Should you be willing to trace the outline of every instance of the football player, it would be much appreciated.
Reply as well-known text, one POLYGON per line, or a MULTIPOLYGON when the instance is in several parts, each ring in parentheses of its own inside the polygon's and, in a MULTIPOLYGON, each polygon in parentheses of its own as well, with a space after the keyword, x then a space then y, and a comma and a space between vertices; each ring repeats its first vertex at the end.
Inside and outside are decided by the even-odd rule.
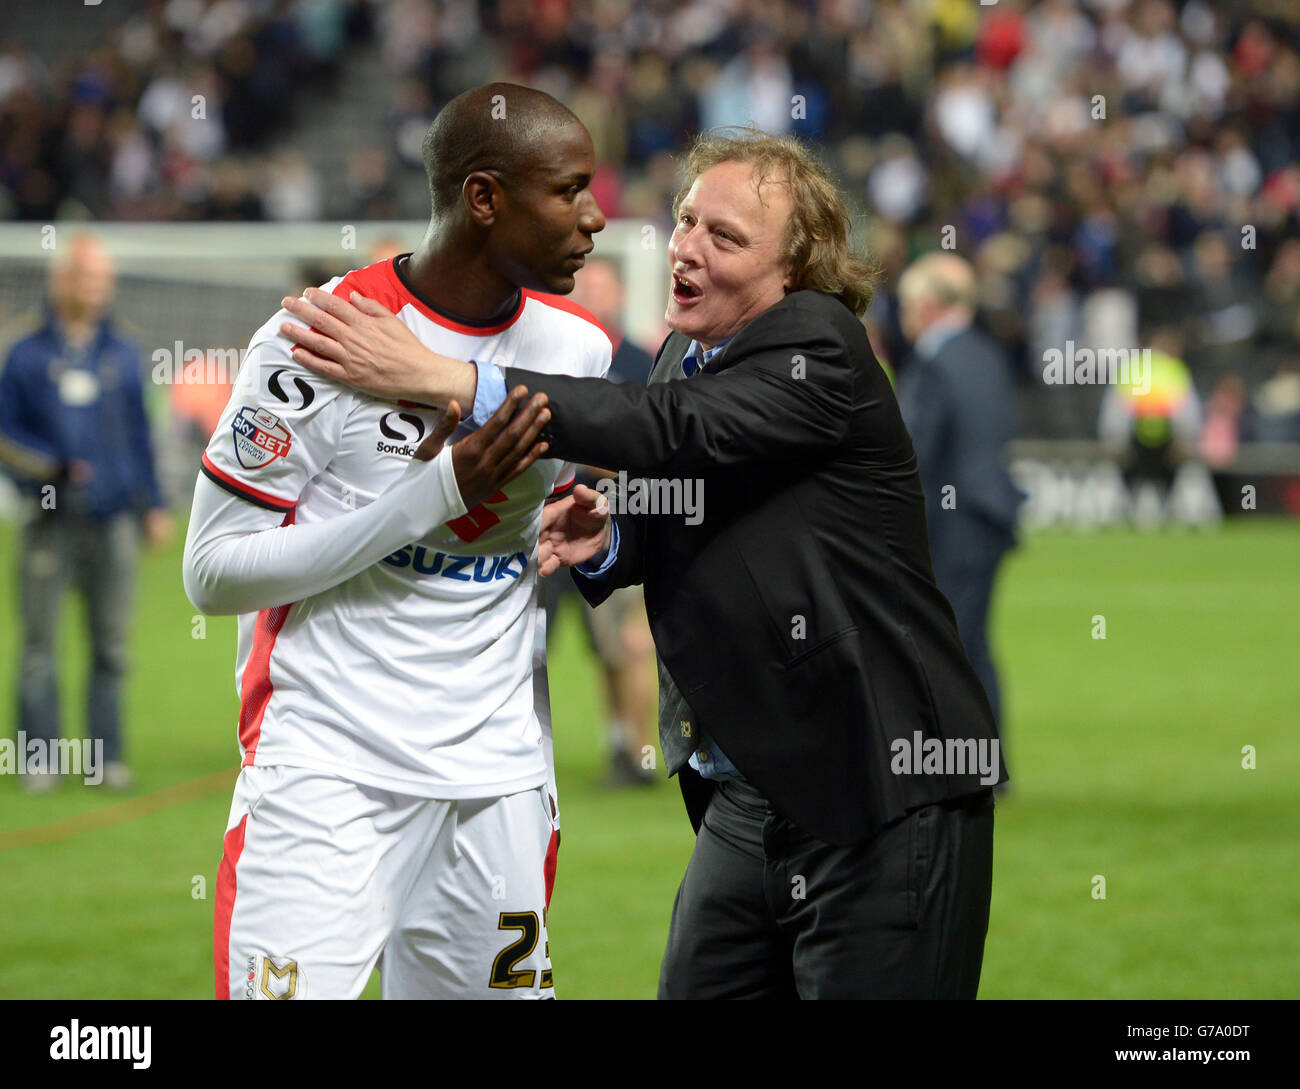
MULTIPOLYGON (((319 377, 290 354, 312 334, 282 309, 255 333, 231 400, 202 460, 185 554, 186 593, 205 613, 239 613, 237 671, 241 767, 228 822, 216 896, 214 949, 218 998, 356 997, 378 963, 384 997, 553 998, 545 922, 559 832, 535 555, 544 501, 572 487, 573 467, 541 458, 545 400, 518 388, 492 419, 459 422, 459 409, 380 400, 319 377)), ((344 300, 361 294, 380 303, 432 350, 461 358, 601 377, 611 364, 611 341, 590 314, 564 299, 605 221, 589 187, 595 163, 590 135, 573 114, 543 92, 491 83, 455 98, 436 116, 423 145, 433 207, 429 228, 416 250, 354 271, 318 289, 344 300)))

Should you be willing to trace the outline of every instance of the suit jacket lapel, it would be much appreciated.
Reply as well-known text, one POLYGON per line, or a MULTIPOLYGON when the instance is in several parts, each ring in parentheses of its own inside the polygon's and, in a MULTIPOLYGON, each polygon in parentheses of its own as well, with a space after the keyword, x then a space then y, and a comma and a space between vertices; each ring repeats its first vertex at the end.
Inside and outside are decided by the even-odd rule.
POLYGON ((709 374, 716 374, 728 368, 735 361, 728 358, 731 349, 740 333, 738 332, 708 363, 706 369, 709 374))
POLYGON ((681 365, 692 339, 672 331, 661 346, 658 358, 647 384, 672 380, 683 377, 681 365))
MULTIPOLYGON (((663 343, 647 384, 684 378, 681 364, 693 339, 671 331, 663 343)), ((711 374, 715 374, 727 368, 733 362, 727 358, 735 338, 708 362, 707 371, 711 374)))

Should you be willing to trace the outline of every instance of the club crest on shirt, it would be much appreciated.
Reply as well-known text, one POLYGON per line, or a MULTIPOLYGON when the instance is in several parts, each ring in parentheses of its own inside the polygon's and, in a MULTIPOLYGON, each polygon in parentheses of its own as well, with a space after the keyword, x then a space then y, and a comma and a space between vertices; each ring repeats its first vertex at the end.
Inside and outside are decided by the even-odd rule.
POLYGON ((232 421, 233 439, 237 461, 246 469, 258 469, 287 454, 291 445, 292 438, 287 428, 276 415, 264 409, 245 405, 239 409, 232 421))

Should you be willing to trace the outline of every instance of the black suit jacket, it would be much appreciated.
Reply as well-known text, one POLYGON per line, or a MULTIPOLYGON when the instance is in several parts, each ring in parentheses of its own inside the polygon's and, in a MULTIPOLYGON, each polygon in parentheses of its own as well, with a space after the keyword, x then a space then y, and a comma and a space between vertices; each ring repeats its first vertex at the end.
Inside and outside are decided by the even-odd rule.
POLYGON ((899 402, 915 450, 926 503, 933 559, 940 572, 960 567, 963 553, 971 541, 1000 541, 1005 548, 1013 545, 1017 511, 1025 496, 1012 481, 1005 464, 1006 447, 1015 433, 1016 398, 1012 368, 996 341, 973 325, 947 339, 932 357, 913 356, 899 378, 899 402), (943 506, 943 487, 952 485, 951 504, 943 506))
MULTIPOLYGON (((982 790, 978 773, 913 775, 891 771, 894 739, 970 738, 987 742, 996 736, 989 704, 963 650, 950 606, 935 585, 929 558, 923 498, 913 451, 888 380, 875 359, 861 323, 837 299, 800 290, 745 325, 702 375, 686 381, 666 381, 688 344, 675 333, 661 347, 649 388, 507 369, 506 381, 549 394, 552 418, 547 431, 552 456, 647 476, 702 479, 703 520, 693 527, 679 515, 618 516, 622 545, 604 584, 576 580, 594 605, 615 587, 641 582, 658 653, 703 728, 778 811, 821 840, 854 843, 920 805, 982 790)), ((682 787, 696 830, 711 787, 687 768, 682 787)))

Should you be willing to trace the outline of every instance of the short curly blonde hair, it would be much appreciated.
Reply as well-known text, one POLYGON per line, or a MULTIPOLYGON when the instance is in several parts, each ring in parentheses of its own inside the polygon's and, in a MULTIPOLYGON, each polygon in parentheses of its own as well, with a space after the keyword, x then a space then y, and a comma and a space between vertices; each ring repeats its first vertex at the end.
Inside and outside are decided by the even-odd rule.
POLYGON ((705 171, 724 162, 748 163, 754 168, 756 185, 760 188, 768 182, 790 186, 792 204, 782 255, 789 264, 796 290, 808 289, 820 291, 840 299, 855 315, 861 316, 869 307, 880 272, 875 262, 854 249, 850 241, 851 217, 845 200, 823 164, 797 138, 773 136, 754 126, 724 128, 698 136, 685 161, 686 181, 673 202, 674 218, 692 184, 705 171))

